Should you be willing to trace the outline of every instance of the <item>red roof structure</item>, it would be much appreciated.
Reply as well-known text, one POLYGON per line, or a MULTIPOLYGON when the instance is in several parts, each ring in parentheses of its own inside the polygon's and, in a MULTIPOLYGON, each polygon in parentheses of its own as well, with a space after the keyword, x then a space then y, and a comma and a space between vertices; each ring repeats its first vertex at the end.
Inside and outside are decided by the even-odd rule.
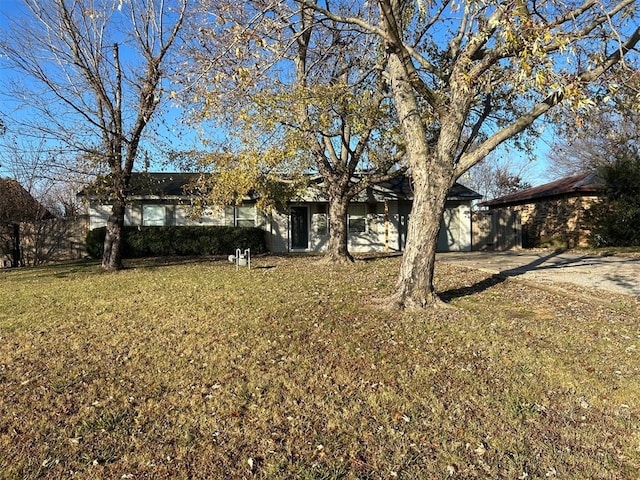
POLYGON ((589 194, 593 195, 601 191, 604 185, 603 181, 597 177, 596 173, 590 172, 567 177, 542 185, 517 192, 484 202, 480 203, 479 206, 485 206, 491 208, 497 208, 524 204, 529 203, 533 200, 551 199, 566 196, 575 196, 589 194))

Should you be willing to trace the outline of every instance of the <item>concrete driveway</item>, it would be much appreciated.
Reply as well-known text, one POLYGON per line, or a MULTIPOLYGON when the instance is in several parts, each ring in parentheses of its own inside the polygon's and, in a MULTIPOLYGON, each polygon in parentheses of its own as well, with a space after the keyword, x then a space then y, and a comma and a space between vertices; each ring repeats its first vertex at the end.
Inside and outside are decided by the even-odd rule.
POLYGON ((640 257, 602 256, 567 252, 545 251, 524 251, 488 252, 454 252, 437 254, 437 261, 455 264, 509 277, 518 277, 544 284, 565 283, 572 284, 640 297, 640 257))

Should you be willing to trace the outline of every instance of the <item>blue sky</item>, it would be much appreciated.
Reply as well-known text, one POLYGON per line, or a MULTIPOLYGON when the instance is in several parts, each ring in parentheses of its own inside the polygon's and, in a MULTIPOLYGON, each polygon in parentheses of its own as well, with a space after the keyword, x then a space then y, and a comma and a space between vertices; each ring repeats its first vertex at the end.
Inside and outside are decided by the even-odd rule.
MULTIPOLYGON (((536 150, 536 160, 527 166, 527 171, 530 176, 526 180, 533 185, 538 185, 546 182, 550 180, 546 175, 547 163, 546 157, 549 147, 545 138, 549 138, 549 133, 546 129, 542 139, 538 142, 538 146, 536 150)), ((12 19, 16 19, 25 8, 22 0, 0 0, 0 28, 4 29, 12 19)), ((502 147, 492 154, 499 158, 513 157, 515 161, 524 161, 524 154, 515 149, 508 150, 502 147)), ((176 109, 172 109, 165 118, 166 123, 176 125, 179 121, 178 117, 179 113, 176 109)), ((10 106, 5 98, 0 97, 0 111, 12 110, 10 106)), ((0 69, 0 87, 9 77, 9 72, 0 69)), ((2 158, 7 155, 0 141, 0 166, 3 162, 2 158)), ((9 174, 4 167, 0 167, 0 176, 9 174)), ((188 137, 189 146, 193 146, 193 136, 188 137)), ((541 129, 544 124, 544 118, 537 123, 541 129)), ((160 166, 155 167, 151 167, 155 169, 160 169, 160 166)))
POLYGON ((0 0, 0 26, 6 26, 7 18, 14 15, 19 14, 20 10, 24 8, 24 4, 23 0, 0 0))
MULTIPOLYGON (((16 17, 24 7, 23 0, 0 0, 0 30, 4 30, 8 25, 11 19, 16 17)), ((0 176, 5 176, 9 174, 6 168, 7 159, 7 153, 0 139, 0 176)), ((0 89, 9 77, 9 72, 3 69, 0 69, 0 89)), ((7 108, 7 100, 0 96, 0 112, 4 112, 7 108)))
MULTIPOLYGON (((4 138, 0 138, 0 176, 9 176, 11 172, 8 167, 10 157, 15 153, 13 148, 8 148, 3 144, 15 139, 21 148, 29 143, 21 140, 25 137, 18 137, 13 133, 17 131, 17 126, 12 125, 12 121, 17 121, 21 118, 34 114, 27 105, 22 105, 6 95, 8 89, 6 86, 8 82, 17 80, 24 85, 29 85, 29 80, 17 72, 0 68, 0 112, 3 116, 8 130, 4 138)), ((154 137, 159 137, 173 148, 193 148, 196 138, 193 131, 180 123, 182 112, 178 107, 167 102, 163 107, 164 115, 160 118, 156 114, 152 119, 152 123, 148 126, 158 130, 153 132, 154 137)), ((0 0, 0 30, 6 30, 11 23, 18 20, 27 12, 23 0, 0 0)), ((152 163, 149 169, 160 170, 166 168, 166 155, 159 159, 157 164, 153 164, 153 159, 160 157, 152 153, 152 163)), ((123 60, 123 65, 127 63, 127 50, 125 45, 120 52, 123 60)), ((147 144, 147 148, 152 150, 153 146, 147 144)), ((151 128, 147 128, 147 132, 151 133, 151 128)))

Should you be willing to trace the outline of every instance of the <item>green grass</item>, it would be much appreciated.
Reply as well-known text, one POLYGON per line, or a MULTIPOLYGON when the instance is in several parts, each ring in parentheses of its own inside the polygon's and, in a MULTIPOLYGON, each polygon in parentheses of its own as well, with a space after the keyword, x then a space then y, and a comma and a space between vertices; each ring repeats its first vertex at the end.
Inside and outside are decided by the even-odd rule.
POLYGON ((480 272, 440 265, 436 271, 437 285, 452 307, 419 313, 386 311, 371 300, 390 294, 400 261, 396 258, 374 259, 351 266, 331 267, 308 257, 262 257, 254 260, 255 269, 237 271, 226 262, 133 263, 131 268, 114 274, 102 273, 93 263, 0 272, 0 479, 53 478, 154 478, 375 479, 379 478, 632 479, 640 478, 640 306, 635 298, 609 295, 598 304, 557 295, 514 281, 490 281, 480 272))

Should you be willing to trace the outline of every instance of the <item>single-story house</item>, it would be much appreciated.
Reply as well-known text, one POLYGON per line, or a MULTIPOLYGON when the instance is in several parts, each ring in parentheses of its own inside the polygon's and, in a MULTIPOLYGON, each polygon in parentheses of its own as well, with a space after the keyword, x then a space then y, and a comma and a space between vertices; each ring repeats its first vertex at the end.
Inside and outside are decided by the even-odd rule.
POLYGON ((603 187, 603 183, 595 173, 590 172, 571 176, 484 202, 480 203, 479 207, 486 207, 491 210, 502 209, 514 211, 519 213, 522 227, 522 247, 555 246, 572 247, 588 245, 588 236, 590 232, 585 223, 585 212, 599 199, 599 193, 603 187))
MULTIPOLYGON (((261 227, 267 233, 267 245, 272 253, 299 252, 321 252, 325 250, 329 239, 328 224, 328 200, 321 177, 311 177, 307 189, 301 194, 287 203, 286 207, 266 212, 257 209, 255 194, 247 194, 240 205, 220 208, 208 208, 201 216, 194 218, 191 214, 191 198, 185 191, 198 174, 188 173, 135 173, 132 177, 125 218, 125 225, 142 226, 221 225, 261 227)), ((411 180, 406 175, 371 186, 353 199, 348 210, 349 248, 351 252, 398 252, 404 249, 412 202, 411 180)), ((471 249, 471 202, 482 197, 478 193, 456 183, 449 193, 438 244, 439 251, 467 251, 471 249)), ((105 225, 111 209, 109 202, 86 191, 79 194, 88 200, 89 228, 94 229, 105 225)))

